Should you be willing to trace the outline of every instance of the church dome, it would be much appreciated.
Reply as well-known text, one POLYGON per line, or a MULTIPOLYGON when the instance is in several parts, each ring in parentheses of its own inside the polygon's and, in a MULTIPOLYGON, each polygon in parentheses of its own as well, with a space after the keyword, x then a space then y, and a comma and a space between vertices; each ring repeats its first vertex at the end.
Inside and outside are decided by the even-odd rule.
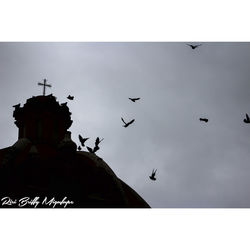
MULTIPOLYGON (((19 130, 18 140, 14 145, 0 150, 0 192, 2 196, 9 197, 17 201, 25 197, 35 197, 40 200, 49 199, 61 200, 66 198, 72 201, 67 207, 81 207, 117 208, 136 207, 143 208, 149 206, 137 193, 124 182, 120 180, 104 160, 99 157, 94 153, 76 150, 76 143, 71 140, 71 132, 68 130, 72 124, 71 115, 67 103, 59 104, 53 95, 44 96, 31 97, 23 107, 16 105, 13 115, 16 124, 19 130)), ((44 207, 41 201, 37 207, 44 207)), ((28 203, 27 206, 32 207, 33 203, 28 203)), ((13 206, 18 208, 18 202, 13 206)))

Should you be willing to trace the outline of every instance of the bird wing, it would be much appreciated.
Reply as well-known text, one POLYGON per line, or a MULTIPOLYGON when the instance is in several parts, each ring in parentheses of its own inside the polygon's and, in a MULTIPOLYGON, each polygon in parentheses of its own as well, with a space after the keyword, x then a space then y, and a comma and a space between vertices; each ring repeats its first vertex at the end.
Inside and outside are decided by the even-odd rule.
POLYGON ((100 149, 99 146, 96 145, 93 150, 92 152, 94 153, 100 149))
POLYGON ((100 142, 99 136, 98 138, 97 136, 95 143, 95 145, 98 145, 100 142))
POLYGON ((132 120, 126 124, 130 125, 131 124, 136 120, 134 119, 132 120))
POLYGON ((79 139, 81 143, 84 143, 84 141, 82 137, 80 136, 82 135, 79 135, 79 139))
POLYGON ((246 112, 246 117, 248 121, 249 119, 249 117, 247 113, 246 112))
POLYGON ((134 100, 140 100, 140 98, 134 98, 134 100))
POLYGON ((90 153, 94 153, 93 152, 92 148, 88 147, 87 148, 90 153))
POLYGON ((104 138, 100 140, 99 137, 97 137, 95 143, 96 146, 100 144, 100 142, 104 140, 104 138))
POLYGON ((185 44, 188 46, 192 47, 192 45, 190 44, 185 44))
POLYGON ((121 119, 125 125, 127 124, 122 117, 121 119))

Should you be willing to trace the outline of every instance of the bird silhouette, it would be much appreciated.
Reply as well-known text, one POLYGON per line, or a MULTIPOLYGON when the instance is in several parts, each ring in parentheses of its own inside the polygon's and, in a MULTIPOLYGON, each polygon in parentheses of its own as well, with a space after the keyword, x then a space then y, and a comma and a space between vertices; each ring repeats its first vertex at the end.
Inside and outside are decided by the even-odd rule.
POLYGON ((74 96, 70 96, 70 94, 67 98, 67 99, 72 100, 74 99, 74 96))
POLYGON ((104 140, 104 138, 100 140, 99 137, 97 137, 95 143, 96 146, 98 146, 100 142, 104 140))
POLYGON ((79 146, 78 145, 78 149, 80 152, 82 148, 79 146))
POLYGON ((202 44, 195 45, 189 44, 185 44, 189 46, 193 49, 193 50, 202 45, 202 44))
POLYGON ((95 146, 93 149, 87 146, 87 150, 91 153, 94 153, 100 149, 98 146, 95 146))
POLYGON ((125 125, 122 126, 126 128, 127 127, 135 121, 135 119, 131 120, 130 122, 126 123, 122 117, 121 119, 125 125))
POLYGON ((208 119, 206 118, 200 118, 200 121, 203 121, 207 123, 208 121, 208 119))
POLYGON ((79 139, 82 146, 83 147, 85 146, 85 142, 90 138, 82 138, 81 134, 80 136, 79 134, 79 139))
POLYGON ((250 120, 248 114, 246 112, 246 119, 242 120, 246 123, 250 123, 250 120))
POLYGON ((155 177, 157 169, 155 170, 153 169, 151 176, 149 176, 150 179, 154 181, 157 179, 155 177))
POLYGON ((87 146, 87 149, 90 153, 94 153, 93 149, 87 146))
POLYGON ((140 98, 127 98, 129 99, 133 102, 134 102, 138 100, 140 100, 140 98))
POLYGON ((95 153, 96 152, 100 149, 98 145, 94 145, 96 146, 93 148, 93 153, 95 153))
POLYGON ((20 108, 21 103, 20 105, 20 103, 13 106, 15 108, 20 108))

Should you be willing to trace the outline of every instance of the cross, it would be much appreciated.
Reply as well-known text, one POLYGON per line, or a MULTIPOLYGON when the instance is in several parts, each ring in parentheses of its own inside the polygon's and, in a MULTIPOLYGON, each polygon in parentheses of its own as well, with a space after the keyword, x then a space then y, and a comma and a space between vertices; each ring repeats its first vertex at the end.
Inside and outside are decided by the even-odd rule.
POLYGON ((51 85, 47 84, 46 85, 47 80, 45 78, 43 83, 38 83, 38 85, 43 86, 43 94, 45 97, 45 88, 48 87, 53 87, 51 85))

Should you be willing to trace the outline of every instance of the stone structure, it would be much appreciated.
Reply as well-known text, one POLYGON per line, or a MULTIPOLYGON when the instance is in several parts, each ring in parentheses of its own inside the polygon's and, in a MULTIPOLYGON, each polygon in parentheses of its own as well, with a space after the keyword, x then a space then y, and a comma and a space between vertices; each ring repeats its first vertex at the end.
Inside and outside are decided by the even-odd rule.
MULTIPOLYGON (((110 167, 100 158, 97 155, 83 151, 77 151, 77 146, 71 139, 71 134, 68 130, 72 124, 71 115, 66 104, 59 104, 53 95, 43 95, 28 99, 24 107, 16 106, 13 115, 15 119, 15 123, 19 129, 18 140, 14 145, 0 150, 0 205, 3 207, 20 207, 20 200, 27 196, 31 200, 22 207, 34 207, 35 199, 40 202, 36 207, 52 207, 53 204, 49 204, 41 203, 45 200, 50 201, 52 200, 57 201, 68 200, 73 202, 66 207, 93 208, 145 208, 149 206, 136 192, 125 183, 117 177, 110 167), (9 199, 9 204, 3 204, 6 199, 9 199)), ((64 207, 59 204, 55 207, 64 207)))

